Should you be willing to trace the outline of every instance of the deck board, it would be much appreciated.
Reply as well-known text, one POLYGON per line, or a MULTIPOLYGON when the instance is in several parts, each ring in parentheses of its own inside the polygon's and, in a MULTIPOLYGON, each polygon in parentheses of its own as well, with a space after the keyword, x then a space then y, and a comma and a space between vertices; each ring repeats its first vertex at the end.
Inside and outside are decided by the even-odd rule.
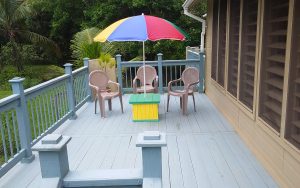
MULTIPOLYGON (((202 94, 195 94, 196 106, 196 112, 194 112, 192 97, 189 98, 188 110, 189 116, 183 116, 179 104, 179 98, 171 97, 169 112, 166 112, 166 107, 167 95, 161 95, 161 102, 159 106, 160 122, 143 122, 135 123, 131 121, 131 107, 128 103, 129 99, 129 95, 123 96, 124 108, 124 113, 122 114, 118 99, 113 100, 113 110, 109 112, 106 102, 106 112, 107 118, 100 118, 99 109, 97 105, 97 114, 94 114, 94 103, 89 103, 85 105, 77 112, 78 118, 75 120, 69 120, 57 129, 55 133, 72 136, 72 139, 68 145, 68 150, 70 166, 70 170, 83 170, 105 168, 113 169, 128 168, 140 168, 142 164, 141 149, 135 146, 136 140, 138 133, 148 130, 156 130, 167 133, 167 147, 162 149, 163 180, 163 188, 230 187, 279 187, 276 183, 261 165, 236 133, 233 128, 213 105, 209 100, 207 96, 202 94)), ((39 187, 41 183, 41 178, 38 155, 35 160, 29 164, 23 164, 19 163, 4 176, 0 180, 0 187, 14 188, 15 187, 39 187)))

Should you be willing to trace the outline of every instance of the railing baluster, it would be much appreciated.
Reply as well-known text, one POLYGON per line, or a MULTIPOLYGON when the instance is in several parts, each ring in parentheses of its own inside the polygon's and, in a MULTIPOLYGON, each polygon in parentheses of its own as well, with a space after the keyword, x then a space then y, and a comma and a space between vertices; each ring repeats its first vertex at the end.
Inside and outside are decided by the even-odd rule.
POLYGON ((66 111, 65 104, 66 104, 65 101, 64 92, 65 92, 64 88, 64 84, 61 84, 59 90, 59 96, 61 103, 59 107, 60 107, 61 111, 61 117, 62 119, 66 111))
POLYGON ((32 124, 33 129, 34 133, 34 138, 37 138, 36 127, 36 121, 34 112, 33 107, 33 100, 31 99, 27 101, 29 102, 28 103, 30 107, 31 112, 32 124))
POLYGON ((17 152, 19 152, 20 149, 19 144, 17 132, 16 125, 15 113, 16 112, 12 111, 12 121, 14 132, 15 141, 16 145, 17 152))
POLYGON ((78 103, 79 94, 77 93, 79 92, 78 85, 78 77, 76 78, 74 78, 74 93, 75 105, 79 104, 78 103))
POLYGON ((85 86, 87 93, 89 103, 90 102, 92 102, 92 93, 91 89, 88 84, 89 82, 89 58, 85 58, 83 59, 84 63, 84 67, 88 68, 86 70, 85 76, 86 74, 85 78, 86 82, 85 81, 86 88, 85 86))
POLYGON ((128 88, 128 77, 127 76, 128 68, 126 68, 125 71, 125 87, 123 88, 128 88))
POLYGON ((132 74, 132 69, 133 68, 129 67, 130 73, 130 88, 133 88, 132 81, 133 83, 132 74))
POLYGON ((14 156, 13 148, 11 134, 10 127, 9 118, 9 114, 8 113, 9 112, 5 113, 6 124, 8 136, 9 145, 10 147, 10 151, 11 157, 14 156))
POLYGON ((122 93, 124 93, 123 89, 122 76, 122 70, 121 59, 121 55, 117 54, 119 55, 116 55, 117 67, 117 74, 118 82, 120 85, 120 86, 122 93))
POLYGON ((36 117, 38 124, 38 132, 40 136, 41 134, 41 125, 40 118, 38 112, 38 103, 37 105, 38 101, 37 97, 34 98, 34 102, 36 113, 36 117))
POLYGON ((47 90, 45 93, 46 100, 47 112, 48 117, 47 115, 49 126, 49 128, 52 124, 51 113, 50 109, 49 96, 49 91, 51 90, 47 90))
POLYGON ((78 102, 78 103, 84 99, 85 92, 84 85, 84 74, 81 73, 80 81, 81 79, 80 88, 81 93, 80 91, 81 94, 80 99, 78 102))
POLYGON ((41 95, 43 106, 44 116, 45 126, 45 130, 49 129, 48 128, 48 120, 46 106, 45 97, 45 93, 41 95))
POLYGON ((160 53, 158 55, 157 53, 158 65, 158 69, 159 85, 159 92, 162 93, 163 93, 163 80, 162 82, 163 77, 162 74, 163 76, 162 68, 163 64, 162 66, 162 55, 164 54, 160 53))
POLYGON ((55 121, 56 123, 59 119, 59 114, 58 103, 57 88, 55 88, 53 89, 53 93, 55 108, 55 121))
POLYGON ((49 92, 50 105, 51 113, 51 120, 52 118, 51 124, 54 124, 56 122, 54 110, 54 103, 53 105, 54 101, 52 95, 53 90, 51 89, 49 92))
POLYGON ((62 106, 61 91, 61 87, 60 85, 57 89, 58 103, 58 108, 59 114, 58 112, 59 116, 58 115, 60 121, 61 118, 63 113, 62 109, 63 111, 62 106))
POLYGON ((43 133, 45 131, 44 118, 43 119, 42 107, 41 96, 39 96, 38 99, 39 109, 39 113, 41 118, 39 119, 41 119, 42 131, 43 133))
POLYGON ((0 124, 1 130, 1 134, 2 140, 3 150, 5 162, 7 162, 8 161, 7 152, 5 138, 4 129, 3 131, 4 127, 2 123, 2 115, 1 117, 0 124))
POLYGON ((63 97, 64 105, 63 104, 64 108, 64 114, 66 114, 71 110, 68 108, 68 104, 67 91, 67 83, 65 82, 62 88, 63 90, 63 95, 64 93, 63 97))

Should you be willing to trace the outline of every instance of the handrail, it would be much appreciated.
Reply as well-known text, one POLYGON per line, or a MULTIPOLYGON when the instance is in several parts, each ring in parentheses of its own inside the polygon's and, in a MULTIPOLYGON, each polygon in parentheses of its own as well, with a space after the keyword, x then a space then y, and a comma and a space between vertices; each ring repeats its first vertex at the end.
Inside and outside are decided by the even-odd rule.
POLYGON ((11 103, 15 102, 16 101, 20 98, 20 95, 16 94, 13 94, 9 96, 2 99, 0 99, 0 110, 1 112, 1 108, 5 107, 5 106, 10 104, 11 103))
POLYGON ((69 78, 69 75, 63 75, 61 76, 60 76, 56 78, 50 80, 37 85, 32 87, 25 90, 24 91, 25 95, 28 96, 36 92, 38 92, 43 89, 48 88, 58 83, 60 83, 60 82, 69 78))

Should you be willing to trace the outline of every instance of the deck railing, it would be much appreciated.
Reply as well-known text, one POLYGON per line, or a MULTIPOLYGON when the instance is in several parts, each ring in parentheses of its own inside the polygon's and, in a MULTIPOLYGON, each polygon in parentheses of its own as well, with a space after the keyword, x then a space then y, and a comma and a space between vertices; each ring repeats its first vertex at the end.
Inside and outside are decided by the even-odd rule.
MULTIPOLYGON (((156 68, 158 73, 159 81, 159 92, 163 94, 163 91, 167 90, 168 82, 172 80, 180 78, 183 71, 186 67, 195 67, 199 69, 200 84, 198 86, 198 92, 204 92, 204 53, 197 53, 191 50, 187 50, 186 60, 163 60, 163 54, 157 54, 157 61, 145 61, 145 65, 150 65, 156 68)), ((133 84, 132 82, 135 77, 138 67, 143 66, 143 61, 121 61, 121 55, 117 55, 116 58, 117 62, 117 66, 118 82, 121 87, 123 92, 132 92, 133 84)), ((179 82, 175 87, 181 87, 183 83, 179 82)))
POLYGON ((65 64, 65 74, 61 76, 38 85, 25 90, 23 88, 23 84, 24 78, 15 78, 10 80, 13 90, 13 95, 0 100, 0 130, 1 144, 2 148, 0 150, 0 177, 3 175, 19 161, 29 162, 33 160, 34 156, 32 154, 31 147, 45 135, 52 132, 60 125, 68 119, 76 119, 76 112, 90 97, 90 90, 88 84, 88 62, 85 58, 85 66, 74 71, 72 71, 72 64, 65 64))
MULTIPOLYGON (((65 64, 65 74, 61 76, 25 90, 24 91, 23 84, 24 78, 15 78, 10 81, 13 91, 13 95, 0 100, 0 177, 4 175, 7 171, 20 161, 26 162, 30 162, 34 159, 34 155, 32 154, 31 147, 47 134, 52 132, 59 126, 67 120, 76 118, 76 111, 84 104, 91 99, 91 91, 88 85, 89 65, 89 59, 85 58, 83 67, 72 72, 72 64, 65 64)), ((193 66, 199 68, 200 76, 199 92, 204 92, 204 53, 199 53, 188 49, 185 60, 162 60, 163 55, 158 53, 157 61, 146 61, 146 64, 151 65, 157 68, 159 79, 159 91, 162 93, 166 88, 169 81, 175 79, 179 78, 185 67, 193 66)), ((129 62, 121 61, 121 55, 116 55, 118 80, 120 84, 123 92, 132 91, 132 80, 134 79, 137 68, 144 63, 141 61, 129 62)), ((180 87, 182 83, 177 86, 180 87)))

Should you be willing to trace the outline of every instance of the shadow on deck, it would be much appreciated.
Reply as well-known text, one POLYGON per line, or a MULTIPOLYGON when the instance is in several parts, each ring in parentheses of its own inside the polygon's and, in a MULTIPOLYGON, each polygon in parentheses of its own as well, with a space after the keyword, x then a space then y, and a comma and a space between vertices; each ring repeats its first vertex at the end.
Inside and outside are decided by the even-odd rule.
MULTIPOLYGON (((161 103, 159 106, 160 122, 149 122, 135 123, 131 121, 131 105, 128 105, 129 95, 123 96, 124 106, 124 114, 122 114, 120 108, 118 100, 113 100, 113 112, 107 111, 107 119, 100 118, 99 109, 97 114, 94 114, 94 103, 89 103, 83 106, 77 113, 78 119, 68 121, 58 128, 54 133, 59 133, 65 135, 72 136, 72 139, 68 146, 70 170, 100 169, 113 169, 141 167, 141 153, 140 148, 135 147, 136 138, 139 133, 148 130, 156 130, 167 133, 167 147, 162 149, 163 161, 163 188, 171 188, 222 187, 279 187, 252 154, 230 125, 216 109, 204 94, 196 94, 196 104, 197 112, 193 111, 192 101, 190 99, 188 108, 189 116, 183 116, 179 108, 179 98, 171 98, 170 103, 170 112, 166 113, 166 95, 161 95, 161 103)), ((35 152, 36 158, 31 164, 18 164, 0 179, 0 187, 39 187, 41 183, 41 176, 38 156, 35 152)))

